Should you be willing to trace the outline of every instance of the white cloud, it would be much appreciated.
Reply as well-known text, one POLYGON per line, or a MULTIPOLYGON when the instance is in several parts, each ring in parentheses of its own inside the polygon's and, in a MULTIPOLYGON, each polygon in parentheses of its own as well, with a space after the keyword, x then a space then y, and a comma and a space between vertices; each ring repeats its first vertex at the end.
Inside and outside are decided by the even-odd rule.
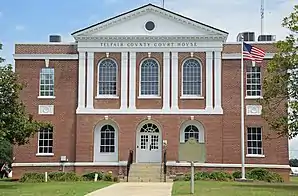
POLYGON ((3 14, 0 10, 0 17, 4 15, 3 14))
POLYGON ((25 26, 21 25, 16 25, 15 29, 18 31, 22 31, 25 30, 25 26))

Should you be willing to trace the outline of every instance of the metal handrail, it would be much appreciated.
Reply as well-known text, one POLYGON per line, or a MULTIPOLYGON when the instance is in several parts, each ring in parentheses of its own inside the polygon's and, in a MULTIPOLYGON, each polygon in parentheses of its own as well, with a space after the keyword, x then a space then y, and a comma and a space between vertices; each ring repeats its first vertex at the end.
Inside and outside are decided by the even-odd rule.
POLYGON ((164 182, 166 182, 167 170, 167 165, 166 167, 167 159, 167 151, 165 147, 163 155, 163 170, 164 178, 164 182))
POLYGON ((128 179, 131 165, 133 162, 133 150, 130 150, 129 153, 128 161, 127 165, 126 180, 128 183, 128 179))

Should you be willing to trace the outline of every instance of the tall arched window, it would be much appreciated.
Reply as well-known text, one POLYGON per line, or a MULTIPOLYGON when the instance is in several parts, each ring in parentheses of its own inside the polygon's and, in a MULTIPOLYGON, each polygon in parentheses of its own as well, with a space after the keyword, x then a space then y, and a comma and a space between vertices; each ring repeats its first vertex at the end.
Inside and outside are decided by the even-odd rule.
POLYGON ((186 142, 191 138, 197 139, 196 140, 198 143, 199 141, 199 129, 194 125, 190 125, 186 127, 184 131, 184 142, 186 142))
POLYGON ((100 62, 98 68, 98 95, 117 95, 117 64, 114 60, 110 59, 105 59, 100 62))
POLYGON ((114 127, 110 125, 105 125, 101 128, 100 133, 100 152, 103 153, 114 153, 115 151, 115 136, 116 136, 114 127))
POLYGON ((188 96, 201 96, 201 79, 202 81, 201 74, 201 64, 198 60, 194 59, 187 59, 183 64, 182 72, 183 74, 182 80, 183 86, 183 90, 182 94, 188 96))
POLYGON ((149 96, 153 95, 155 96, 159 96, 159 66, 157 62, 155 60, 151 59, 147 59, 141 63, 140 80, 140 95, 149 96))

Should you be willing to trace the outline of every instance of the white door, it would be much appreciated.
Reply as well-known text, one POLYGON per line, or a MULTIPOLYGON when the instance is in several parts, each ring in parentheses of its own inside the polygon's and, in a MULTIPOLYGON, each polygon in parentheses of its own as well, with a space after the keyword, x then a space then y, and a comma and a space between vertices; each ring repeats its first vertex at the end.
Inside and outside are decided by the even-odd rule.
POLYGON ((146 128, 144 129, 142 128, 139 134, 139 136, 137 144, 137 162, 142 163, 160 163, 161 161, 162 154, 160 133, 158 129, 150 129, 155 127, 158 128, 154 125, 150 127, 151 122, 146 130, 146 128))

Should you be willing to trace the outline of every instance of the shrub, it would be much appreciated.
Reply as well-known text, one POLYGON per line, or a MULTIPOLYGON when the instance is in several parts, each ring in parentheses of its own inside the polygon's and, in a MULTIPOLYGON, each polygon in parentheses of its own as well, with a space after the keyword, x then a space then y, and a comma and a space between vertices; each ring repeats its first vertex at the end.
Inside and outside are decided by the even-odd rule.
POLYGON ((267 179, 267 182, 275 183, 279 183, 284 182, 283 178, 277 173, 273 172, 270 172, 270 174, 267 179))
POLYGON ((274 183, 279 182, 283 182, 283 178, 277 173, 268 171, 269 170, 258 168, 254 169, 253 169, 247 173, 247 178, 259 181, 262 181, 274 183))
POLYGON ((50 172, 48 176, 50 181, 79 181, 81 180, 80 175, 79 177, 76 173, 72 172, 50 172))
POLYGON ((19 181, 22 182, 28 182, 33 183, 44 182, 45 180, 45 175, 42 173, 25 173, 21 178, 19 181))
POLYGON ((261 181, 268 181, 265 179, 267 179, 270 174, 271 173, 267 170, 260 168, 255 168, 257 169, 253 169, 247 173, 247 177, 254 180, 261 181))
POLYGON ((195 172, 194 180, 209 180, 210 178, 210 174, 207 172, 197 172, 196 174, 195 172))
POLYGON ((84 180, 93 181, 95 177, 95 174, 98 174, 98 179, 97 180, 99 181, 103 179, 103 173, 101 172, 93 172, 85 174, 82 176, 84 180))
POLYGON ((234 179, 238 179, 242 177, 242 172, 240 171, 236 171, 232 173, 232 175, 234 179))
POLYGON ((232 176, 229 174, 225 172, 219 171, 221 172, 216 171, 214 173, 213 171, 210 175, 210 179, 218 181, 228 181, 232 179, 232 176))
POLYGON ((106 181, 113 181, 113 177, 111 173, 106 173, 105 175, 104 173, 103 180, 106 181))

